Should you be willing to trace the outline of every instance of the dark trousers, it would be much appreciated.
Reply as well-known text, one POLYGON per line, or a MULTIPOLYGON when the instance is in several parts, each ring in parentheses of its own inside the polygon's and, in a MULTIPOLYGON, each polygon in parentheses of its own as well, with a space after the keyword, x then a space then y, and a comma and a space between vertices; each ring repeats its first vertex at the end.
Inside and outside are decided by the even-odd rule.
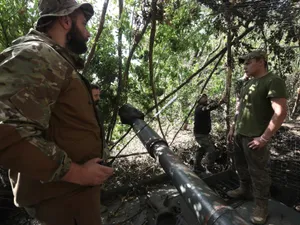
POLYGON ((238 173, 241 182, 248 184, 252 184, 253 192, 255 199, 265 200, 269 198, 269 194, 271 183, 271 179, 269 175, 269 169, 268 162, 270 158, 270 152, 268 146, 266 146, 263 148, 255 150, 249 148, 247 144, 253 140, 253 137, 248 137, 238 134, 236 134, 234 142, 234 147, 235 153, 234 151, 236 169, 238 173))

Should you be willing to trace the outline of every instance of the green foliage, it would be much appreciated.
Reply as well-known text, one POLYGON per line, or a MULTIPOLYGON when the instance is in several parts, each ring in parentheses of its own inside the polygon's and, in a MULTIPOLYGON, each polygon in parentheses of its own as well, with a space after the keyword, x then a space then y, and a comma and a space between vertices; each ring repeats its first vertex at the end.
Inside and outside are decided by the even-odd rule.
POLYGON ((1 14, 0 23, 0 51, 10 46, 13 40, 27 33, 33 26, 38 16, 36 8, 37 8, 37 0, 32 1, 24 0, 0 0, 0 16, 1 14))
MULTIPOLYGON (((116 103, 116 90, 117 86, 118 66, 117 49, 114 38, 113 32, 113 28, 111 24, 107 23, 101 35, 100 41, 97 45, 95 54, 93 58, 86 74, 90 80, 92 82, 96 84, 100 87, 101 91, 100 98, 101 96, 100 107, 102 113, 104 122, 106 128, 111 119, 113 110, 113 107, 116 103)), ((90 30, 94 37, 97 30, 94 24, 90 30)))
MULTIPOLYGON (((269 57, 269 68, 286 79, 291 97, 299 81, 300 77, 298 56, 299 50, 297 41, 299 36, 298 26, 300 16, 295 2, 278 0, 272 1, 261 1, 257 4, 253 1, 241 0, 237 3, 228 7, 222 1, 200 0, 196 1, 184 0, 158 0, 158 6, 157 25, 153 59, 154 65, 154 78, 158 101, 174 90, 207 62, 213 56, 226 46, 227 42, 226 36, 229 28, 234 39, 240 35, 250 26, 255 26, 254 30, 232 47, 234 67, 233 74, 233 82, 243 75, 243 69, 237 62, 237 56, 257 48, 262 48, 268 51, 269 57), (231 24, 227 22, 226 18, 231 18, 231 24)), ((88 78, 101 87, 101 106, 106 124, 110 121, 116 100, 118 77, 117 31, 121 27, 123 35, 122 39, 123 67, 128 59, 129 52, 152 13, 150 10, 151 0, 136 1, 132 0, 125 0, 121 21, 118 17, 118 1, 110 1, 103 32, 96 47, 96 51, 87 73, 88 78)), ((145 112, 154 104, 149 77, 149 50, 150 26, 149 26, 134 53, 131 61, 128 81, 122 95, 123 99, 145 112)), ((12 40, 26 33, 33 24, 37 17, 36 2, 32 3, 28 1, 0 0, 0 50, 9 46, 12 40)), ((165 123, 169 122, 179 124, 184 120, 199 95, 205 81, 214 68, 216 61, 207 67, 185 86, 178 91, 178 100, 162 113, 165 123)), ((225 88, 226 70, 226 58, 224 56, 204 91, 213 99, 220 98, 225 88)), ((97 14, 92 20, 90 29, 93 38, 97 31, 101 14, 97 14)), ((115 140, 123 132, 124 127, 117 125, 114 135, 115 140)), ((232 104, 235 100, 233 94, 232 104)), ((101 4, 96 6, 101 9, 101 4)))

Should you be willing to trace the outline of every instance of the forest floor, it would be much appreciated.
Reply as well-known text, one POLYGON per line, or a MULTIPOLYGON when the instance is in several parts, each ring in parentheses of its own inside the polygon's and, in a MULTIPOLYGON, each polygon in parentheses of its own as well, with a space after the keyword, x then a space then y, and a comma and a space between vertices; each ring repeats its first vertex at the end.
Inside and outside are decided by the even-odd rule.
MULTIPOLYGON (((159 165, 146 151, 136 136, 130 143, 121 154, 121 158, 116 159, 113 165, 114 169, 114 176, 103 186, 104 204, 111 204, 110 200, 118 195, 118 204, 124 205, 124 202, 134 199, 141 194, 146 194, 151 190, 156 189, 157 182, 161 181, 160 177, 163 172, 159 165), (127 155, 141 153, 137 155, 122 157, 127 155), (150 182, 143 183, 145 180, 150 182)), ((271 157, 273 162, 271 166, 274 173, 272 176, 274 182, 280 182, 284 179, 287 184, 299 189, 300 187, 300 180, 291 179, 282 175, 285 171, 296 172, 300 175, 300 120, 299 119, 286 122, 280 129, 272 140, 271 157), (285 163, 288 164, 284 167, 285 163)), ((169 146, 182 160, 184 164, 191 168, 193 164, 193 157, 198 147, 194 139, 191 124, 187 130, 181 130, 178 135, 175 142, 169 146)), ((216 148, 221 154, 216 164, 216 173, 225 170, 228 163, 226 155, 226 143, 225 132, 214 132, 213 137, 216 148)), ((39 223, 28 217, 23 210, 13 209, 4 215, 8 218, 0 224, 7 225, 38 225, 39 223)), ((168 143, 170 144, 178 128, 173 130, 169 130, 166 135, 168 143)), ((111 151, 112 156, 118 153, 118 149, 111 151)), ((106 216, 112 217, 118 213, 110 213, 106 216)), ((117 206, 116 211, 120 211, 123 207, 117 206)), ((131 132, 128 139, 134 134, 131 132)))

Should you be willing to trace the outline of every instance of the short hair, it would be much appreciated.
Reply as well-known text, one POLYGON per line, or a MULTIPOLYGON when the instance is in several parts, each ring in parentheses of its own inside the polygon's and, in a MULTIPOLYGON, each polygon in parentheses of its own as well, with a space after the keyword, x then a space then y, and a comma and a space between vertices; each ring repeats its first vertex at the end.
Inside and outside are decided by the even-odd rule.
POLYGON ((56 21, 57 17, 53 16, 51 16, 47 17, 41 18, 39 22, 36 26, 36 30, 43 33, 47 33, 53 26, 55 21, 56 21))
POLYGON ((95 84, 91 84, 91 89, 95 89, 100 90, 99 86, 98 86, 95 84))
POLYGON ((198 103, 204 98, 208 98, 207 94, 201 94, 197 101, 198 103))
POLYGON ((208 97, 207 94, 204 93, 200 95, 199 100, 205 97, 207 98, 208 97))

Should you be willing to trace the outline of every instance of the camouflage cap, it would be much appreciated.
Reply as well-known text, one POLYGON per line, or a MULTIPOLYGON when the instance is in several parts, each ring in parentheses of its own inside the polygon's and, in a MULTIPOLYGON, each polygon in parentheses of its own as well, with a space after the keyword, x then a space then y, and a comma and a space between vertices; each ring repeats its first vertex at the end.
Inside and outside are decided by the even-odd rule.
POLYGON ((38 7, 40 16, 37 22, 37 26, 38 25, 42 18, 48 17, 51 16, 65 16, 70 14, 74 12, 76 9, 81 8, 83 11, 87 20, 88 20, 93 16, 94 12, 92 5, 88 3, 78 3, 74 0, 39 0, 38 7))
POLYGON ((242 63, 243 63, 248 60, 253 59, 264 59, 267 63, 268 59, 266 52, 262 50, 256 50, 254 51, 253 51, 243 56, 239 57, 239 62, 242 63))

